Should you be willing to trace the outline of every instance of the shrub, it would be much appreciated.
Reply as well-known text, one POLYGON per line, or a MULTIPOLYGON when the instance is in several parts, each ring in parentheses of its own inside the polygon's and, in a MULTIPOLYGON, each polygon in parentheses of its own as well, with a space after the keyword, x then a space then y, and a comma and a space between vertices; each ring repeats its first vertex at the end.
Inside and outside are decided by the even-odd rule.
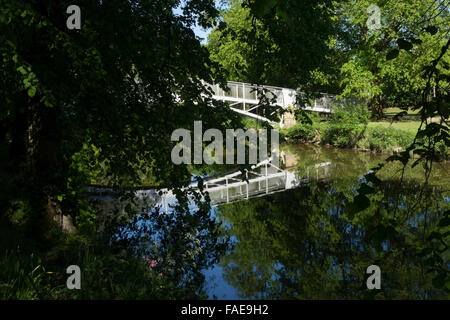
POLYGON ((364 124, 366 125, 369 121, 370 117, 370 113, 366 105, 362 104, 355 104, 347 103, 342 106, 335 108, 331 116, 331 124, 351 124, 355 125, 360 124, 364 124))
POLYGON ((326 126, 322 136, 322 143, 328 143, 335 146, 340 147, 355 147, 358 143, 363 137, 366 129, 366 125, 358 125, 347 123, 340 123, 342 124, 335 123, 331 123, 326 126))
POLYGON ((318 113, 309 113, 299 108, 295 108, 294 110, 295 118, 298 124, 299 123, 312 125, 315 123, 319 123, 320 121, 320 117, 318 113))
POLYGON ((315 135, 314 128, 312 124, 297 123, 296 125, 281 132, 282 137, 287 137, 291 139, 298 140, 304 142, 308 142, 314 139, 315 135))
POLYGON ((331 144, 338 147, 355 147, 364 136, 366 128, 370 115, 368 108, 362 104, 353 104, 347 103, 342 106, 335 108, 329 123, 324 128, 322 138, 322 142, 331 144))
POLYGON ((414 134, 406 131, 397 129, 390 127, 375 127, 371 128, 368 128, 367 132, 368 138, 370 142, 370 149, 378 151, 392 151, 399 147, 404 149, 411 144, 414 138, 414 134))
POLYGON ((78 248, 70 247, 56 253, 57 257, 53 256, 52 262, 46 262, 37 253, 28 253, 21 250, 6 250, 0 257, 0 300, 70 299, 184 299, 188 294, 193 298, 204 298, 204 296, 198 296, 191 287, 185 287, 175 282, 162 271, 157 270, 155 262, 150 265, 141 257, 135 257, 124 252, 120 254, 105 250, 101 252, 78 245, 78 248), (81 267, 81 290, 69 290, 66 286, 67 276, 66 267, 73 264, 81 267))
MULTIPOLYGON (((390 152, 395 151, 400 148, 405 150, 412 142, 416 133, 389 127, 366 127, 370 117, 370 112, 366 106, 361 104, 346 104, 343 106, 335 109, 328 122, 320 122, 316 115, 310 117, 306 117, 300 113, 297 116, 297 124, 294 126, 281 132, 282 137, 286 137, 303 142, 311 142, 316 138, 317 130, 320 135, 320 142, 323 144, 329 144, 338 147, 344 147, 351 148, 356 147, 364 149, 368 149, 379 152, 386 151, 390 152)), ((437 145, 437 158, 444 159, 448 158, 448 154, 447 147, 443 143, 437 145)))
POLYGON ((449 158, 449 155, 448 148, 444 141, 438 141, 435 146, 436 148, 436 154, 437 160, 441 161, 450 159, 449 158))
POLYGON ((33 300, 42 298, 48 296, 49 292, 49 288, 43 284, 46 274, 40 258, 33 254, 28 255, 20 254, 16 251, 5 250, 5 251, 0 258, 0 300, 33 300))

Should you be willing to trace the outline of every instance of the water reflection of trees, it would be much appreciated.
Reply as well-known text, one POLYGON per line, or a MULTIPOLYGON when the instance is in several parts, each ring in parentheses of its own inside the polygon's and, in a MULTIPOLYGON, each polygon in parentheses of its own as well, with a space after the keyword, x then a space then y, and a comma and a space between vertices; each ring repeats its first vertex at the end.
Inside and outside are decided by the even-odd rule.
MULTIPOLYGON (((402 298, 407 299, 440 298, 447 296, 444 292, 432 287, 433 274, 427 274, 420 253, 428 237, 436 228, 436 223, 449 203, 444 201, 443 194, 435 188, 425 191, 424 196, 433 199, 431 207, 425 208, 417 197, 417 185, 391 181, 385 183, 382 191, 374 195, 371 207, 352 217, 343 205, 345 200, 344 190, 337 191, 332 184, 323 183, 265 197, 223 206, 221 210, 222 218, 229 223, 237 242, 233 251, 222 259, 225 280, 240 291, 242 298, 297 299, 331 299, 372 297, 390 299, 402 298), (380 266, 382 290, 378 291, 366 290, 366 268, 373 264, 380 266)), ((441 258, 448 259, 448 252, 444 252, 441 258)))
MULTIPOLYGON (((355 180, 355 176, 361 176, 365 174, 372 168, 377 166, 380 162, 384 162, 386 155, 367 152, 359 152, 355 150, 320 147, 312 145, 290 145, 286 144, 282 146, 284 152, 295 157, 295 169, 300 175, 304 175, 310 167, 318 163, 331 162, 328 178, 333 180, 335 186, 342 184, 344 188, 355 180)), ((450 182, 449 167, 448 162, 434 163, 429 182, 429 183, 438 186, 447 187, 450 182)), ((387 163, 378 174, 381 179, 385 179, 400 178, 403 167, 400 162, 387 163)), ((404 171, 409 180, 415 180, 423 184, 425 171, 422 166, 417 166, 413 168, 409 164, 404 171)))
POLYGON ((209 202, 204 202, 199 194, 195 194, 196 211, 189 209, 185 193, 177 192, 180 202, 173 208, 174 212, 167 214, 156 209, 150 204, 141 204, 132 209, 137 212, 150 212, 145 214, 136 214, 129 220, 124 218, 122 223, 117 222, 112 225, 113 229, 108 231, 112 235, 114 246, 118 248, 134 248, 134 255, 152 262, 151 273, 160 275, 166 286, 159 289, 167 296, 174 296, 179 299, 196 299, 201 298, 206 299, 204 270, 217 262, 219 258, 228 250, 229 240, 220 221, 213 216, 209 202))

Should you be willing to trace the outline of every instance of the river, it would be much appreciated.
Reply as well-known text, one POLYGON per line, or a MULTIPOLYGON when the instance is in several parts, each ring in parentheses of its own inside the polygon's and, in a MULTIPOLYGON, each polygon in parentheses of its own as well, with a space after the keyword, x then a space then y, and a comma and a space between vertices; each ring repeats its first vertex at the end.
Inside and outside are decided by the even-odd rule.
MULTIPOLYGON (((251 199, 220 205, 212 210, 214 215, 222 221, 233 244, 214 266, 205 272, 208 299, 353 299, 357 298, 406 299, 440 298, 448 296, 442 290, 432 287, 433 275, 428 273, 423 259, 418 252, 427 244, 431 232, 436 230, 437 221, 450 206, 449 189, 450 184, 449 163, 435 163, 427 188, 423 186, 424 170, 420 165, 412 169, 408 166, 401 181, 401 164, 390 164, 377 175, 383 180, 382 188, 373 197, 369 208, 357 214, 351 214, 346 207, 346 199, 354 195, 363 175, 385 159, 386 155, 323 147, 299 145, 283 145, 286 169, 302 177, 310 177, 311 183, 295 188, 251 199), (366 286, 366 268, 371 265, 378 265, 381 271, 381 290, 368 290, 366 286)), ((449 250, 442 254, 449 268, 449 250)))

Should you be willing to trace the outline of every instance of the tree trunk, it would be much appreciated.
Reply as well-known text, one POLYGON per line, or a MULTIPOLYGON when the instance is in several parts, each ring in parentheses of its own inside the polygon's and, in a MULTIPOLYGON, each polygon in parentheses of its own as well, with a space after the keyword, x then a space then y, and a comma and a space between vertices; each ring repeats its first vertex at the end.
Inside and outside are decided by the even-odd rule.
POLYGON ((26 172, 28 172, 26 181, 29 181, 30 185, 31 201, 33 209, 33 214, 38 215, 34 223, 41 223, 45 226, 49 224, 58 225, 64 230, 71 233, 75 230, 71 217, 64 216, 60 209, 58 204, 54 200, 57 195, 64 193, 65 187, 64 166, 61 147, 62 139, 61 114, 61 110, 59 106, 47 107, 40 101, 40 97, 35 97, 28 101, 28 121, 26 126, 22 126, 20 130, 27 129, 17 133, 17 137, 23 137, 23 145, 20 149, 21 151, 25 150, 27 160, 26 172))
POLYGON ((383 118, 384 114, 384 108, 380 100, 380 98, 379 96, 375 96, 372 100, 370 104, 371 114, 372 119, 378 120, 383 118))
POLYGON ((17 96, 14 112, 13 125, 11 135, 12 135, 12 139, 10 147, 10 152, 11 162, 17 172, 22 172, 25 167, 27 159, 27 147, 28 143, 27 138, 27 133, 29 126, 29 120, 28 97, 25 91, 23 93, 17 96))
POLYGON ((37 115, 36 122, 36 142, 33 149, 33 168, 34 178, 37 179, 36 184, 39 188, 40 197, 45 201, 45 210, 47 218, 58 223, 62 229, 72 233, 75 229, 70 216, 66 216, 60 211, 58 203, 54 202, 54 197, 64 192, 65 188, 64 164, 61 147, 62 139, 61 116, 61 110, 59 106, 47 107, 39 101, 36 106, 37 115))

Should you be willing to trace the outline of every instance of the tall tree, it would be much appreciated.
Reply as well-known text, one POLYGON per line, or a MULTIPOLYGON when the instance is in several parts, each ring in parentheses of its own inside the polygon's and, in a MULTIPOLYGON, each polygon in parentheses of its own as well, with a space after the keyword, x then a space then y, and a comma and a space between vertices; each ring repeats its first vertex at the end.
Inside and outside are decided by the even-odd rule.
POLYGON ((211 53, 211 59, 219 63, 228 73, 231 80, 236 80, 269 85, 275 85, 296 88, 300 86, 307 87, 314 83, 314 70, 326 70, 328 65, 326 56, 329 51, 328 41, 333 28, 330 15, 332 6, 331 1, 252 1, 230 0, 228 8, 222 14, 222 21, 211 33, 208 38, 208 47, 211 53))
POLYGON ((450 22, 450 13, 448 1, 419 0, 415 1, 347 1, 339 2, 335 22, 340 29, 334 44, 344 57, 340 66, 342 92, 343 96, 358 96, 369 100, 373 116, 380 117, 385 107, 400 107, 406 109, 416 104, 420 99, 420 92, 426 82, 420 73, 438 54, 448 35, 450 22), (375 5, 379 8, 379 25, 370 26, 371 19, 377 19, 375 11, 368 10, 375 5), (424 32, 426 28, 431 28, 432 32, 424 32))
MULTIPOLYGON (((86 183, 92 170, 87 170, 81 160, 93 161, 101 164, 115 186, 127 186, 138 183, 140 172, 150 172, 156 182, 164 181, 176 186, 188 177, 186 166, 174 166, 170 159, 171 150, 170 135, 173 130, 196 119, 218 124, 226 118, 216 121, 220 108, 212 114, 209 99, 202 94, 207 93, 200 80, 212 81, 210 74, 211 65, 206 48, 202 47, 191 28, 196 23, 207 28, 218 13, 212 1, 187 0, 183 2, 180 14, 175 14, 174 9, 182 5, 178 0, 135 1, 121 0, 101 1, 81 0, 76 3, 81 9, 81 29, 68 29, 66 22, 70 15, 66 13, 71 1, 32 0, 28 1, 0 0, 0 141, 2 150, 0 170, 5 182, 5 192, 1 196, 1 208, 7 208, 13 199, 28 200, 37 216, 49 201, 58 199, 63 201, 78 193, 80 186, 86 183)), ((77 213, 68 205, 68 212, 77 213)))

